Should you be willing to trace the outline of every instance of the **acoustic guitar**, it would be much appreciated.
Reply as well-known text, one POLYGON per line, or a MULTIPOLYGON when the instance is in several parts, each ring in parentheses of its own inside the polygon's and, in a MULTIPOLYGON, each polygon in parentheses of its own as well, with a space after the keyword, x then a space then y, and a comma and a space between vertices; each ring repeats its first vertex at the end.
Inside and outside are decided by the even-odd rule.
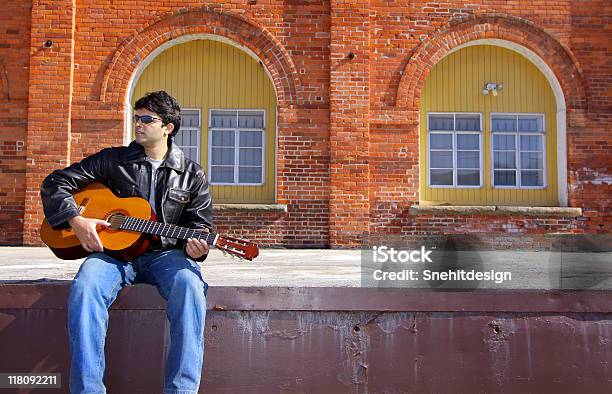
MULTIPOLYGON (((73 195, 79 210, 80 215, 85 217, 105 220, 110 223, 110 227, 98 229, 98 234, 104 248, 104 252, 122 261, 131 261, 144 253, 150 243, 150 237, 154 235, 178 239, 196 238, 205 240, 207 244, 215 247, 224 252, 242 259, 253 260, 259 253, 257 245, 249 241, 205 231, 156 222, 152 209, 148 201, 139 197, 133 197, 121 198, 114 195, 112 191, 101 183, 93 182, 73 195)), ((61 229, 53 229, 45 218, 40 229, 40 236, 42 240, 53 252, 58 258, 70 260, 85 257, 93 253, 85 250, 71 228, 61 229)))

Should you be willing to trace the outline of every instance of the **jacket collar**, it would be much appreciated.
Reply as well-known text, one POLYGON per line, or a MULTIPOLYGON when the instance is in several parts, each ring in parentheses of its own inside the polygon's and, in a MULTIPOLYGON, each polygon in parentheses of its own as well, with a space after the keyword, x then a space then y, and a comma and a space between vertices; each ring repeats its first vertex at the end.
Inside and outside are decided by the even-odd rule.
POLYGON ((179 172, 183 172, 185 167, 184 160, 184 154, 182 150, 176 145, 172 142, 169 143, 169 148, 166 159, 162 164, 179 172))
MULTIPOLYGON (((169 149, 166 158, 161 165, 162 166, 168 167, 180 172, 184 172, 184 154, 182 150, 172 142, 169 145, 169 149)), ((137 162, 146 160, 146 155, 143 147, 134 141, 132 141, 127 148, 127 155, 125 161, 127 163, 137 162)))

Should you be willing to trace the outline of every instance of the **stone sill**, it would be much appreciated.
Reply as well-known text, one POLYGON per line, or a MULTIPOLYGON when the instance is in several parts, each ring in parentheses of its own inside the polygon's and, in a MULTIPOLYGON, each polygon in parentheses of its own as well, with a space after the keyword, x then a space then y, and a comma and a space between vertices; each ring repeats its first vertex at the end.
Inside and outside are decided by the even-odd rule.
POLYGON ((280 212, 287 212, 287 204, 213 204, 213 211, 257 211, 280 212))
POLYGON ((508 215, 512 216, 561 217, 573 218, 582 216, 582 209, 570 207, 534 207, 512 206, 444 206, 422 205, 414 205, 410 207, 409 213, 412 215, 451 214, 460 215, 508 215))

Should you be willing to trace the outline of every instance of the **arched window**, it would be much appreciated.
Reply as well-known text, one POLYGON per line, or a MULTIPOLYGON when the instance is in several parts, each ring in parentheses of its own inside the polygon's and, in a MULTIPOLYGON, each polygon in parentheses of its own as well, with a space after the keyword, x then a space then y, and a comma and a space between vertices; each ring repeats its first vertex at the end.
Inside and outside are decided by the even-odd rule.
POLYGON ((228 43, 214 40, 198 39, 177 44, 159 53, 143 70, 133 89, 131 100, 132 104, 148 91, 165 90, 178 99, 182 109, 182 125, 174 141, 184 150, 188 157, 197 162, 207 171, 215 203, 275 203, 276 109, 277 103, 274 86, 260 62, 244 50, 228 43))
POLYGON ((425 84, 421 104, 420 157, 420 199, 422 204, 559 206, 558 196, 556 103, 553 91, 544 74, 527 58, 515 51, 494 45, 473 45, 451 52, 434 66, 425 84))

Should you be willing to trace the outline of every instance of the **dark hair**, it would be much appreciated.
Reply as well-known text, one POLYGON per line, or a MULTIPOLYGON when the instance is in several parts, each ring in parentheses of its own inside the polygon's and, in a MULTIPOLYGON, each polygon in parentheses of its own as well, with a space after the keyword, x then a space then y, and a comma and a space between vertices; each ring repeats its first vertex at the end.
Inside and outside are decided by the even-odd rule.
POLYGON ((173 131, 169 136, 169 138, 173 138, 179 130, 181 121, 180 107, 177 100, 164 91, 156 91, 147 93, 135 102, 134 108, 135 110, 142 109, 146 109, 159 115, 164 125, 171 123, 174 125, 173 131))

